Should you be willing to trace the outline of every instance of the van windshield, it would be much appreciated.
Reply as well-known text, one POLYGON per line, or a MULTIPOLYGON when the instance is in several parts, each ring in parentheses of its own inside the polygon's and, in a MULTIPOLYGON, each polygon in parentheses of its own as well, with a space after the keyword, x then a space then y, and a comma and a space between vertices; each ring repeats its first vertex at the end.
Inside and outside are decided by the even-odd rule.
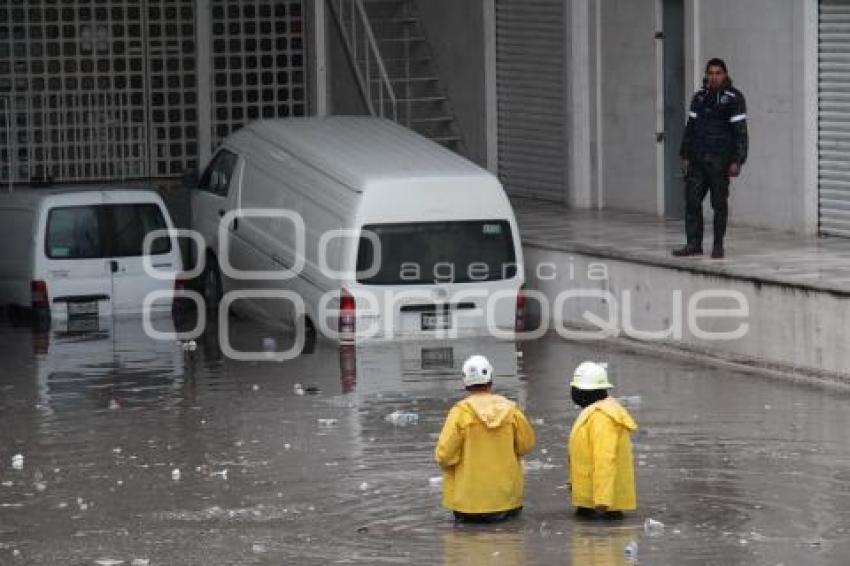
POLYGON ((375 224, 363 226, 362 231, 372 233, 372 237, 360 236, 357 261, 358 281, 365 284, 378 285, 398 285, 494 281, 513 278, 517 272, 515 251, 509 222, 505 220, 486 220, 482 221, 463 221, 375 224), (380 253, 378 258, 375 251, 375 242, 379 243, 380 253))
MULTIPOLYGON (((96 258, 142 256, 144 237, 151 231, 168 227, 159 207, 151 203, 133 204, 101 205, 56 207, 49 211, 45 244, 47 257, 53 259, 91 259, 96 258)), ((157 238, 152 244, 152 254, 162 254, 171 252, 171 238, 157 238)))

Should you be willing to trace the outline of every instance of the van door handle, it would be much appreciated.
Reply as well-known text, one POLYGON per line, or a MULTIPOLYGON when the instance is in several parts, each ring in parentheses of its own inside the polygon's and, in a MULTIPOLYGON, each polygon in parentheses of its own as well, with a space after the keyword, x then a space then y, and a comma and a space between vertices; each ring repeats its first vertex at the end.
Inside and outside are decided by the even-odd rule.
POLYGON ((225 210, 221 209, 218 212, 219 216, 222 217, 225 215, 225 210))
POLYGON ((110 269, 112 273, 117 273, 119 269, 119 265, 118 261, 114 260, 110 260, 110 269))

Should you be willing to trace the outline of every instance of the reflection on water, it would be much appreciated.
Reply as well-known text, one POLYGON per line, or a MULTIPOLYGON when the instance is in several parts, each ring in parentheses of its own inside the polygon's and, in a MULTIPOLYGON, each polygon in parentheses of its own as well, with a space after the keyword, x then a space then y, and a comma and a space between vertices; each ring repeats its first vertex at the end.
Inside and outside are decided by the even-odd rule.
POLYGON ((497 566, 524 566, 528 563, 525 534, 518 532, 502 531, 494 529, 470 529, 456 528, 443 534, 443 566, 476 566, 482 564, 489 564, 497 566))
MULTIPOLYGON (((169 392, 179 384, 184 375, 184 361, 182 351, 175 342, 158 340, 149 337, 138 319, 125 317, 105 318, 92 317, 65 321, 47 330, 31 330, 33 347, 35 380, 40 408, 48 412, 88 401, 94 409, 149 402, 156 403, 168 400, 169 392)), ((162 331, 173 331, 173 326, 169 319, 162 319, 157 323, 162 331)))
POLYGON ((597 523, 582 523, 578 522, 573 529, 570 547, 571 564, 580 565, 585 564, 595 566, 618 566, 637 563, 639 559, 641 532, 638 528, 613 524, 597 523))

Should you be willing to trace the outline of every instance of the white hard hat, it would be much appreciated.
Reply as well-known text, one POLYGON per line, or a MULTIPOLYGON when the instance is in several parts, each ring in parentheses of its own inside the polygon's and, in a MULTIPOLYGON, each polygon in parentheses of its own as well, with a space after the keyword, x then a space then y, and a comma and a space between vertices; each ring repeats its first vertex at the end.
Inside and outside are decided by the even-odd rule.
POLYGON ((493 368, 487 358, 481 355, 473 355, 464 362, 462 370, 463 374, 463 382, 465 387, 489 384, 492 380, 493 368))
POLYGON ((575 371, 571 382, 571 386, 581 390, 598 390, 611 388, 614 386, 608 381, 607 363, 598 363, 587 361, 580 364, 575 371))

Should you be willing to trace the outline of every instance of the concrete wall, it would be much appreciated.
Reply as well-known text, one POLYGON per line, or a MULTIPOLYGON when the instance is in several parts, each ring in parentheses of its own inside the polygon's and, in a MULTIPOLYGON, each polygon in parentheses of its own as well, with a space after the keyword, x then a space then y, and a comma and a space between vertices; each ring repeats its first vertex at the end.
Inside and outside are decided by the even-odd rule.
MULTIPOLYGON (((816 178, 812 179, 809 160, 816 141, 811 139, 812 129, 806 125, 806 117, 812 114, 810 93, 817 88, 816 79, 806 67, 813 61, 807 52, 814 46, 806 35, 816 23, 807 12, 817 5, 815 0, 701 0, 695 4, 698 33, 696 51, 702 59, 692 63, 700 68, 710 57, 720 57, 726 60, 736 87, 742 90, 748 101, 750 140, 749 159, 742 176, 733 183, 730 218, 732 222, 800 232, 815 232, 817 224, 816 178)), ((690 93, 698 85, 688 85, 690 93)))
MULTIPOLYGON (((610 337, 629 338, 659 347, 669 347, 702 354, 718 359, 803 377, 850 383, 850 351, 844 345, 843 337, 850 322, 850 303, 845 296, 770 283, 757 284, 738 278, 697 274, 660 266, 651 266, 526 246, 524 252, 525 266, 550 265, 539 272, 530 268, 526 274, 528 288, 542 292, 554 309, 557 296, 567 290, 603 291, 611 294, 616 302, 603 302, 599 297, 571 298, 562 302, 558 313, 567 329, 583 329, 600 335, 599 323, 588 320, 589 315, 604 321, 612 320, 610 337), (696 326, 687 321, 696 311, 690 306, 709 309, 735 309, 739 304, 730 300, 704 299, 697 301, 698 293, 708 291, 736 292, 749 308, 745 317, 698 316, 696 326), (696 335, 693 329, 714 335, 738 329, 742 323, 748 325, 746 335, 736 339, 713 340, 696 335), (681 336, 651 337, 647 333, 681 329, 681 336)), ((534 299, 529 302, 530 311, 537 310, 534 299)), ((555 325, 550 315, 548 328, 554 329, 555 325)))
POLYGON ((482 166, 487 164, 486 147, 485 56, 483 5, 482 1, 432 0, 419 0, 415 4, 434 56, 438 73, 446 90, 470 159, 482 166))
POLYGON ((601 4, 601 95, 603 182, 603 203, 605 207, 645 212, 656 214, 657 206, 656 122, 656 79, 655 0, 604 0, 601 4))

